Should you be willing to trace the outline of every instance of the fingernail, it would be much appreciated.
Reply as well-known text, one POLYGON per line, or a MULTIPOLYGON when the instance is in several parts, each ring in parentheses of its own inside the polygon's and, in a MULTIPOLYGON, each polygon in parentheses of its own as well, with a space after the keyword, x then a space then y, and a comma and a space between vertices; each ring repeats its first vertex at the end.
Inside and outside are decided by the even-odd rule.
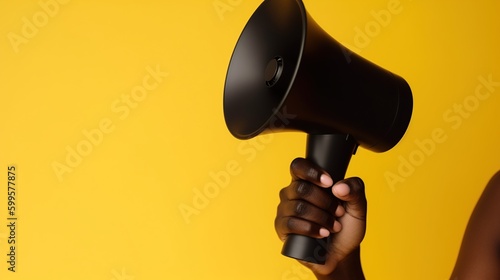
POLYGON ((330 176, 326 175, 327 174, 322 174, 320 178, 320 182, 324 185, 328 187, 332 186, 333 185, 333 181, 330 176))
POLYGON ((324 237, 328 237, 330 235, 330 231, 324 228, 321 228, 319 232, 320 236, 324 237))

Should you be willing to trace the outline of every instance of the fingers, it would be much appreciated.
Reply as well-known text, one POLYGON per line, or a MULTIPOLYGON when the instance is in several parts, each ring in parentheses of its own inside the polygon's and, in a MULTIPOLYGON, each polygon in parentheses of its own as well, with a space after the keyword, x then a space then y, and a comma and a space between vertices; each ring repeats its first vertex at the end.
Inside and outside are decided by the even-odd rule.
POLYGON ((366 219, 367 203, 365 192, 364 182, 358 177, 353 177, 337 182, 332 188, 332 194, 342 201, 346 212, 350 215, 356 218, 364 220, 366 219))
POLYGON ((336 209, 338 204, 338 200, 332 195, 330 190, 321 188, 313 184, 313 183, 301 180, 291 182, 289 187, 285 188, 280 191, 280 200, 282 201, 303 200, 309 202, 309 203, 327 211, 330 213, 334 213, 336 209))
POLYGON ((345 214, 345 208, 338 204, 337 200, 328 192, 321 188, 311 184, 306 186, 311 189, 304 193, 297 192, 292 183, 292 185, 281 190, 280 195, 281 202, 278 206, 275 222, 275 227, 280 239, 284 240, 288 234, 297 234, 310 236, 316 238, 320 238, 329 236, 331 232, 335 233, 340 231, 343 226, 335 219, 345 214))
POLYGON ((283 217, 280 219, 275 219, 275 225, 279 238, 284 241, 286 237, 290 234, 296 234, 318 238, 328 237, 330 235, 330 231, 327 229, 309 221, 301 219, 294 217, 283 217))
POLYGON ((292 161, 290 168, 291 175, 294 180, 303 180, 308 181, 316 185, 327 188, 333 186, 333 181, 329 174, 320 167, 305 159, 301 158, 297 158, 292 161))
POLYGON ((277 215, 275 221, 275 228, 280 239, 284 240, 288 234, 297 234, 310 236, 315 238, 319 238, 329 236, 331 232, 337 233, 342 230, 342 226, 337 219, 347 214, 357 219, 365 221, 367 204, 364 189, 364 184, 362 180, 356 177, 343 180, 336 183, 330 191, 329 187, 334 183, 328 173, 308 160, 301 158, 297 158, 292 163, 290 167, 291 174, 293 179, 291 184, 280 191, 280 203, 277 210, 277 215))
POLYGON ((310 236, 315 238, 326 237, 332 232, 340 231, 340 224, 335 221, 335 214, 343 214, 343 208, 338 206, 338 201, 332 194, 329 188, 333 183, 331 177, 323 170, 309 161, 302 158, 297 158, 291 164, 290 169, 293 180, 289 186, 281 190, 277 216, 275 220, 275 227, 281 239, 292 233, 310 236))
POLYGON ((316 238, 327 237, 335 228, 335 218, 333 212, 328 212, 304 200, 289 200, 285 198, 278 206, 277 215, 275 221, 275 227, 279 237, 280 237, 283 241, 288 234, 297 234, 310 236, 316 238))

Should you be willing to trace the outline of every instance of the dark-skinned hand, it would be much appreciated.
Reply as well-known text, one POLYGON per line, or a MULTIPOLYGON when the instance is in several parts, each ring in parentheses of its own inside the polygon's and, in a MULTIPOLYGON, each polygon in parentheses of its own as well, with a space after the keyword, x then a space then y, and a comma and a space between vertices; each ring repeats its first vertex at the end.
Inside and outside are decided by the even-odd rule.
POLYGON ((333 234, 325 263, 322 265, 299 261, 304 265, 311 269, 318 279, 336 279, 344 277, 328 277, 339 273, 343 266, 351 266, 346 263, 359 263, 359 246, 364 237, 366 229, 366 220, 367 202, 364 191, 364 182, 359 178, 355 177, 342 180, 334 183, 328 173, 308 160, 301 158, 297 158, 291 163, 290 170, 292 178, 291 184, 280 191, 280 200, 275 221, 275 228, 280 239, 284 241, 288 234, 298 234, 318 238, 323 238, 333 234))

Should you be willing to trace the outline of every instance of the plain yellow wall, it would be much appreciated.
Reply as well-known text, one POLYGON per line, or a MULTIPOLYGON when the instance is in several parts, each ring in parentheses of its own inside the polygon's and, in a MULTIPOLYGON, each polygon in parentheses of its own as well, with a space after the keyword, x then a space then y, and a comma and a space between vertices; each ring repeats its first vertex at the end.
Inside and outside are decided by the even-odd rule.
MULTIPOLYGON (((246 0, 164 1, 91 1, 71 0, 0 1, 0 54, 0 170, 5 170, 0 200, 0 242, 0 279, 142 280, 147 279, 264 279, 301 280, 314 278, 295 261, 280 255, 281 245, 273 226, 279 190, 289 183, 288 165, 293 158, 304 155, 305 134, 287 133, 258 137, 250 141, 235 140, 226 129, 222 112, 222 95, 227 66, 239 33, 261 1, 246 0), (8 271, 9 233, 7 217, 7 167, 16 165, 16 273, 8 271)), ((498 1, 425 1, 421 0, 321 1, 305 0, 306 8, 315 20, 336 39, 368 59, 406 78, 414 93, 414 112, 410 127, 398 147, 379 155, 360 148, 353 158, 347 174, 364 178, 369 202, 369 225, 362 247, 363 266, 369 279, 447 279, 452 269, 468 217, 489 177, 499 168, 500 51, 498 1)))

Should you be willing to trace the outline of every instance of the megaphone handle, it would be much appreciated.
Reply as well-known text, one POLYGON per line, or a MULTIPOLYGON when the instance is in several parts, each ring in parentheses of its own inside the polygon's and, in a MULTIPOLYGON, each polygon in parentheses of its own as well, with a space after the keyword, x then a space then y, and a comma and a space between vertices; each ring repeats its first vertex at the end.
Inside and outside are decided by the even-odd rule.
MULTIPOLYGON (((307 139, 306 158, 321 167, 329 173, 334 182, 343 180, 351 157, 356 151, 358 145, 350 135, 342 134, 335 134, 313 135, 309 134, 307 139)), ((330 241, 329 238, 318 239, 306 236, 294 234, 289 234, 285 240, 282 251, 283 255, 308 262, 319 264, 324 264, 326 260, 326 253, 330 241)), ((332 198, 336 199, 331 192, 331 189, 325 189, 332 198)))

